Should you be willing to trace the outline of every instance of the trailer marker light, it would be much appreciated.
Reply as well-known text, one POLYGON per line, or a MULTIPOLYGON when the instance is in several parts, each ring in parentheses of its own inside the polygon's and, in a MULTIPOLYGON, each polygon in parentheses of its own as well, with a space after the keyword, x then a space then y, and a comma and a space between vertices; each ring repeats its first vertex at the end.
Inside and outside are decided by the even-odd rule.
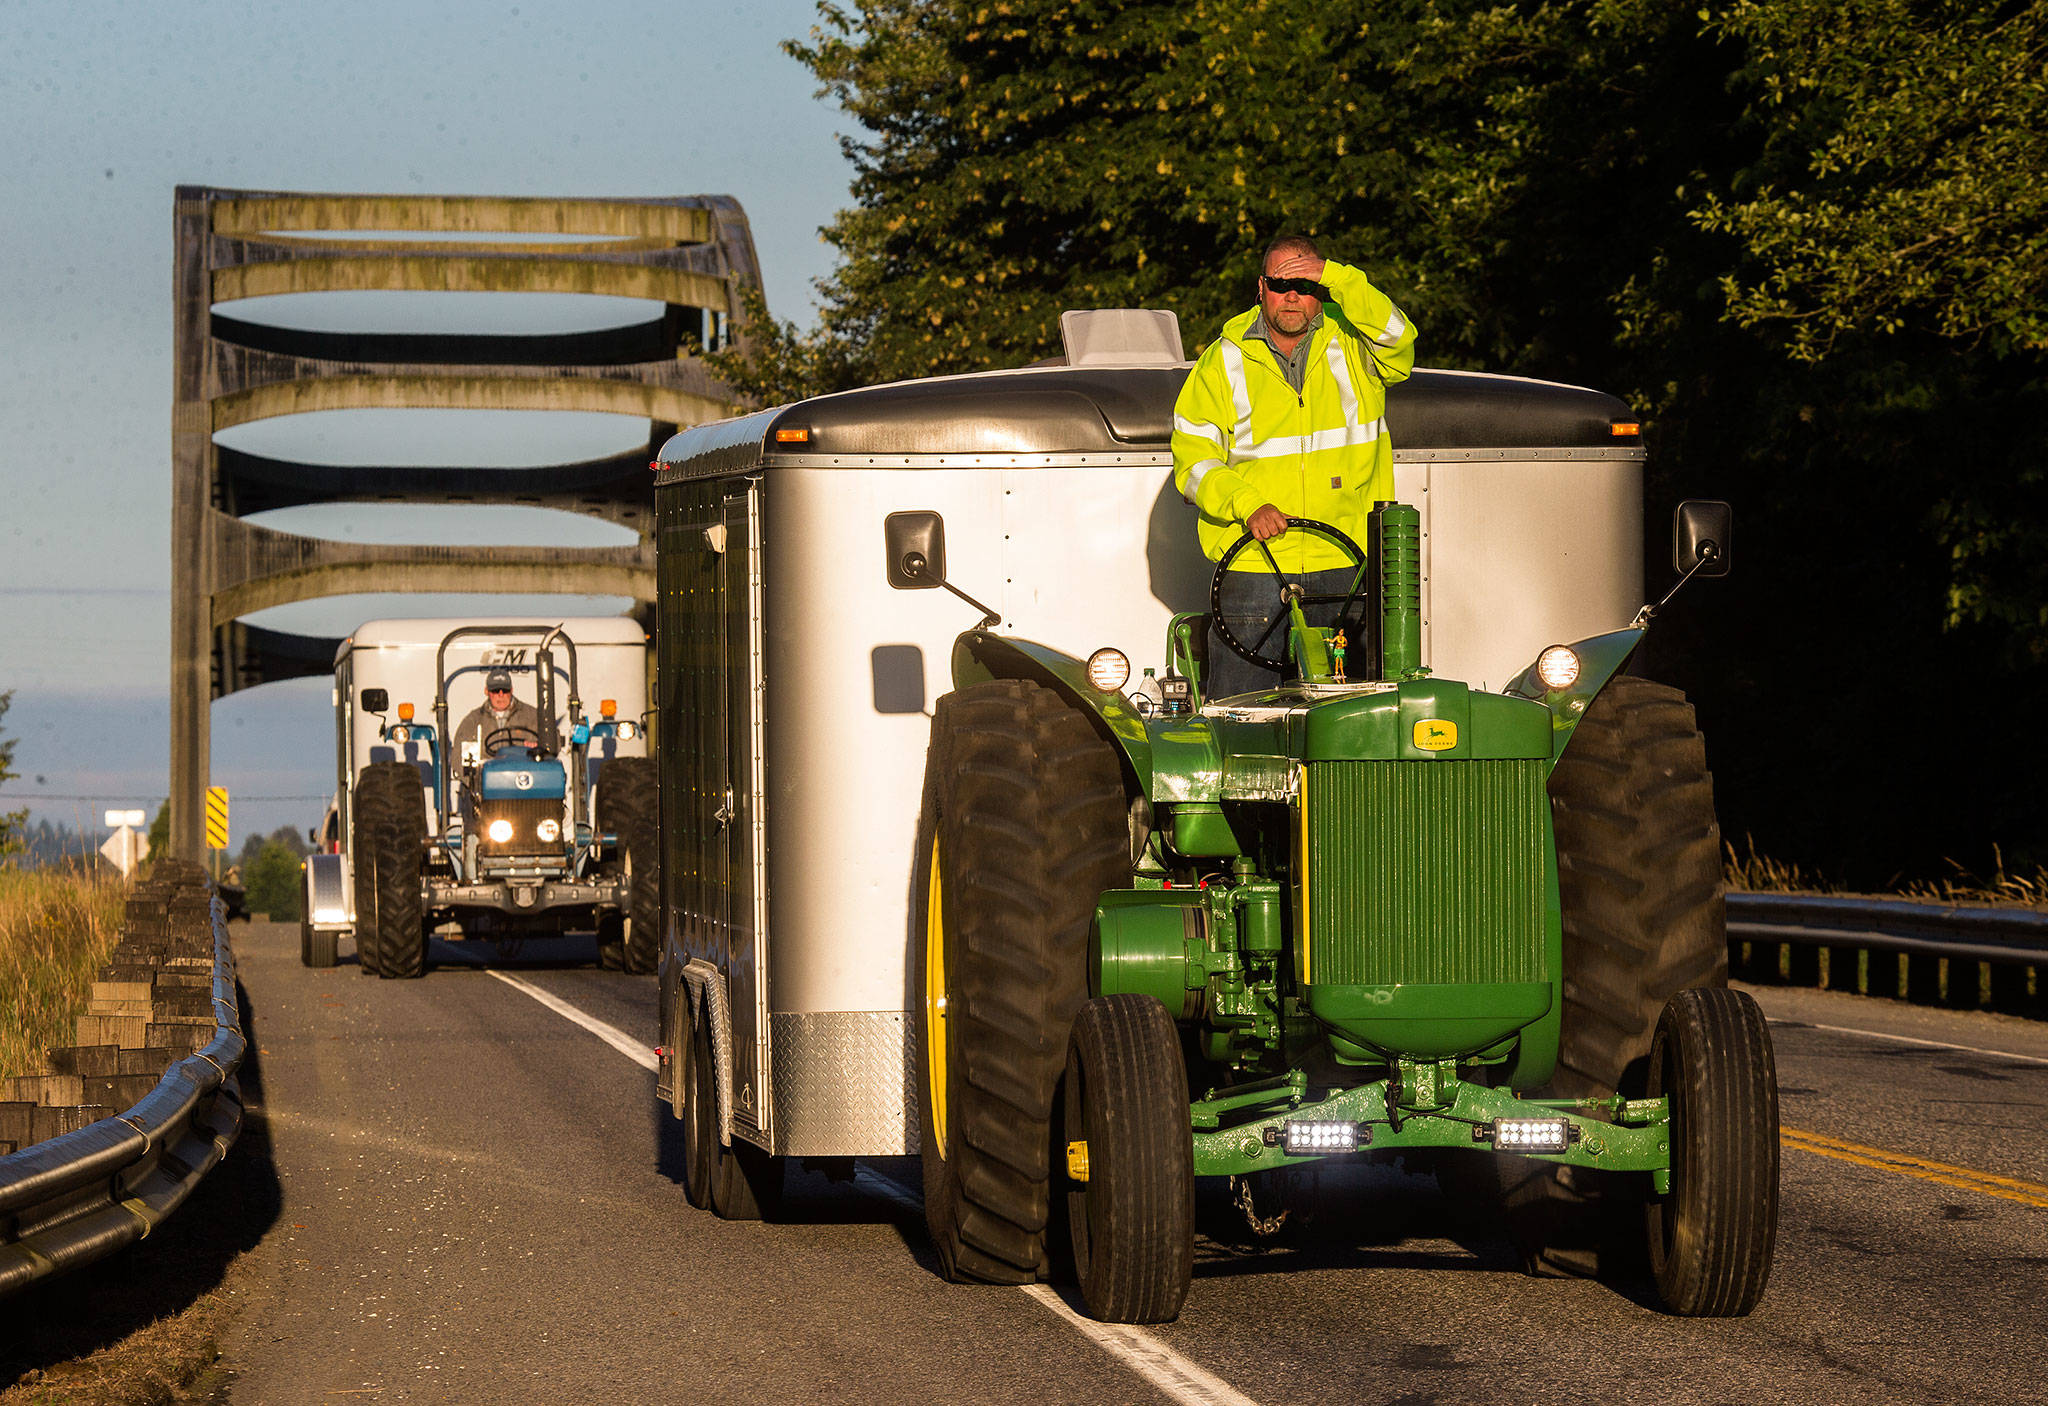
POLYGON ((1370 1140, 1370 1130, 1351 1120, 1288 1119, 1283 1126, 1284 1149, 1288 1155, 1316 1155, 1353 1152, 1370 1140))
POLYGON ((1474 1141, 1493 1141, 1496 1150, 1521 1153, 1563 1153, 1579 1136, 1580 1129, 1567 1118, 1498 1118, 1490 1124, 1474 1126, 1474 1141))
POLYGON ((1110 693, 1119 691, 1130 676, 1130 662, 1123 652, 1112 647, 1103 647, 1090 655, 1085 668, 1090 686, 1101 692, 1110 693))
POLYGON ((1555 645, 1545 649, 1539 656, 1535 668, 1540 681, 1551 691, 1560 691, 1570 687, 1579 679, 1582 664, 1575 651, 1567 645, 1555 645))
POLYGON ((511 821, 501 818, 490 822, 487 829, 487 836, 494 843, 504 843, 510 840, 513 834, 513 827, 511 821))
POLYGON ((779 428, 774 432, 777 443, 808 443, 811 434, 807 427, 795 427, 793 428, 779 428))
POLYGON ((559 839, 561 831, 559 822, 552 819, 544 819, 536 825, 536 836, 542 843, 552 843, 559 839))
POLYGON ((1615 421, 1610 423, 1610 432, 1612 437, 1639 437, 1641 428, 1639 423, 1634 421, 1615 421))

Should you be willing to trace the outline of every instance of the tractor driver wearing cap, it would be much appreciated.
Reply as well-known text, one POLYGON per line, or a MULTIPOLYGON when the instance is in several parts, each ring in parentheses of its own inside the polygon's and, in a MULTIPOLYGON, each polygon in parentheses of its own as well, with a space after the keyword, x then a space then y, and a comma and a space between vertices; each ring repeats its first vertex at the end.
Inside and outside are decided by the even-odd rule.
POLYGON ((463 756, 465 747, 477 745, 480 755, 493 755, 506 746, 541 746, 540 717, 534 706, 513 697, 511 674, 503 668, 493 668, 485 676, 485 702, 466 716, 457 729, 455 737, 456 756, 463 756))
MULTIPOLYGON (((1308 532, 1289 533, 1290 517, 1317 519, 1345 533, 1363 548, 1373 505, 1394 498, 1391 445, 1384 425, 1385 383, 1408 378, 1414 363, 1415 327, 1363 271, 1323 257, 1307 236, 1283 234, 1266 246, 1255 307, 1229 320, 1192 369, 1176 402, 1172 439, 1174 483, 1198 512, 1198 540, 1215 561, 1247 530, 1270 551, 1284 578, 1313 595, 1345 595, 1357 570, 1337 545, 1308 532)), ((1279 587, 1263 552, 1250 548, 1233 559, 1221 589, 1220 607, 1240 640, 1258 639, 1278 606, 1279 587)), ((1271 686, 1279 680, 1226 647, 1211 625, 1206 697, 1220 698, 1271 686)), ((1310 624, 1332 626, 1339 606, 1305 606, 1310 624)))

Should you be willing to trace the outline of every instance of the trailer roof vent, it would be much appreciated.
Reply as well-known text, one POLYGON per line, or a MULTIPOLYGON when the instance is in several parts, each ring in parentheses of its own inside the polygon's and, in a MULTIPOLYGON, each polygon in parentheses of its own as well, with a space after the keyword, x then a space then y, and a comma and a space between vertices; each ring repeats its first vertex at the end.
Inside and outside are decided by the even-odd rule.
POLYGON ((1176 366, 1186 362, 1176 314, 1169 310, 1145 309, 1096 309, 1063 311, 1060 323, 1067 366, 1074 367, 1143 366, 1176 366))

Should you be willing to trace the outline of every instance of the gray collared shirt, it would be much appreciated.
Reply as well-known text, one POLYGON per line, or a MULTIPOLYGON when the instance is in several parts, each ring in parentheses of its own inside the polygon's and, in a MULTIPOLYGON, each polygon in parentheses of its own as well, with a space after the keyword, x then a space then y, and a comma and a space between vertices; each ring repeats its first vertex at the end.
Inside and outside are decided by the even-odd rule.
POLYGON ((1324 321, 1324 314, 1319 312, 1295 345, 1292 355, 1282 354, 1274 344, 1261 310, 1245 333, 1246 339, 1256 339, 1265 343, 1272 352, 1290 387, 1299 397, 1304 385, 1308 357, 1315 332, 1324 321))

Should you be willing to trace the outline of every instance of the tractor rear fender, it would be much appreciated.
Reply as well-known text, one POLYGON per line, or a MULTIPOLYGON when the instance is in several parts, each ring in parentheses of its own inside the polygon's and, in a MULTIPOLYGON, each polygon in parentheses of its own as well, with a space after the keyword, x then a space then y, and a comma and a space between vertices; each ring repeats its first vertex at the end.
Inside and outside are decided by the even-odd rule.
POLYGON ((1028 680, 1053 689, 1092 720, 1098 732, 1119 749, 1129 794, 1149 795, 1153 768, 1152 748, 1143 720, 1122 693, 1098 691, 1089 683, 1085 663, 1054 649, 1034 642, 973 629, 956 638, 950 665, 955 689, 994 679, 1028 680))
POLYGON ((1646 632, 1643 626, 1634 626, 1576 641, 1570 646, 1580 659, 1579 677, 1569 688, 1550 691, 1538 677, 1534 660, 1503 692, 1543 703, 1551 710, 1553 733, 1552 763, 1561 757, 1571 737, 1592 702, 1613 677, 1621 673, 1646 632))

